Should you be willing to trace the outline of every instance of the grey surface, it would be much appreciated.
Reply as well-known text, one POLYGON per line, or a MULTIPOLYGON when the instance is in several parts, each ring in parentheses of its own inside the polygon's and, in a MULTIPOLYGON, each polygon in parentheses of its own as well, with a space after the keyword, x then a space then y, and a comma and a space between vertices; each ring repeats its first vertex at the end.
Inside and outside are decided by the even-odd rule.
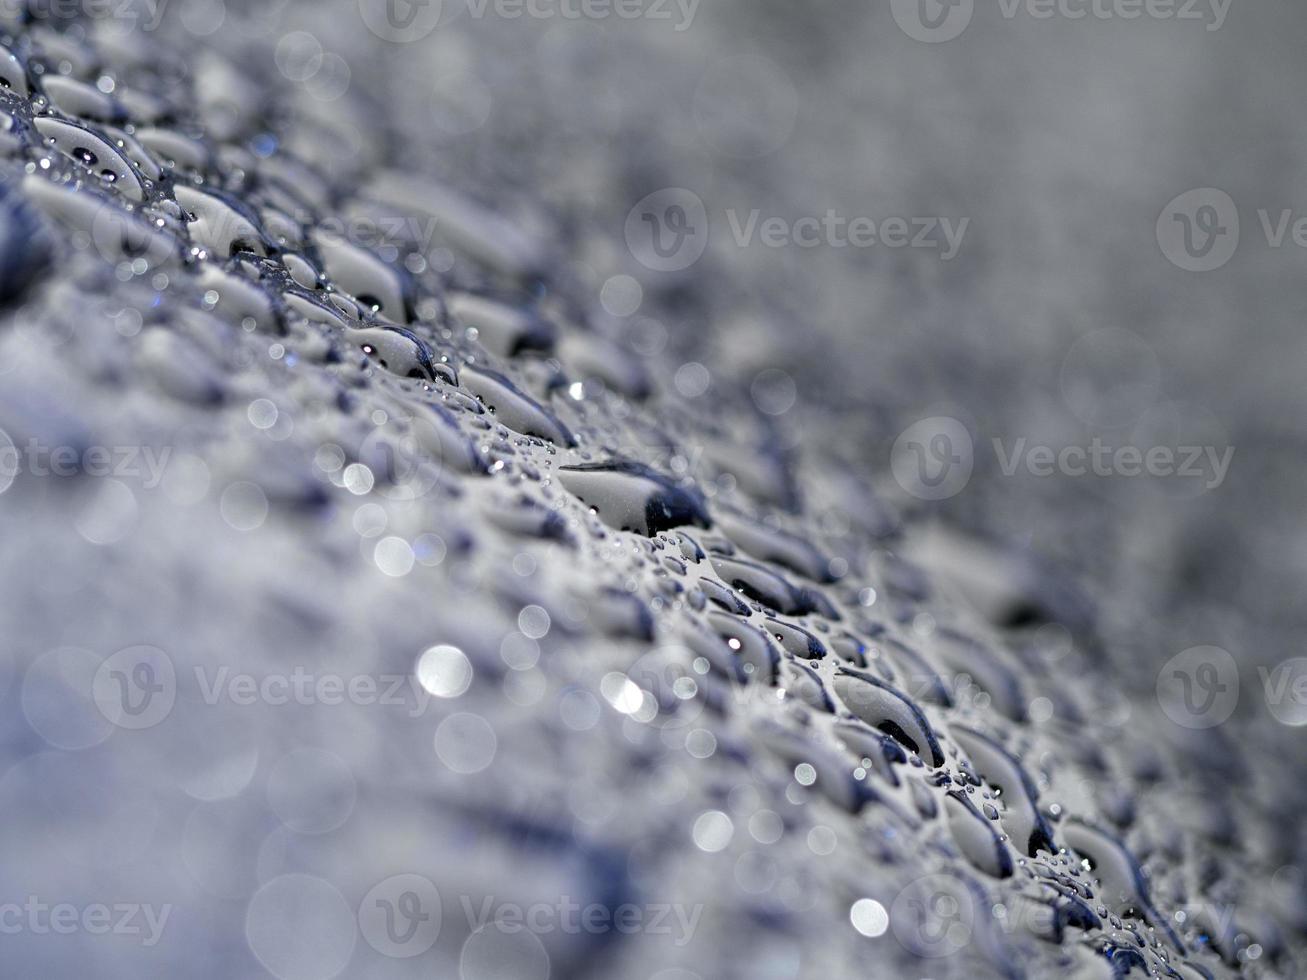
POLYGON ((944 44, 921 44, 895 25, 888 4, 711 3, 689 25, 454 16, 427 37, 399 45, 368 32, 357 4, 173 2, 157 31, 108 17, 21 27, 8 45, 26 67, 31 99, 12 91, 5 106, 0 424, 16 451, 1 483, 0 906, 65 903, 78 924, 61 935, 24 911, 2 913, 4 963, 15 975, 578 977, 1300 975, 1303 927, 1301 704, 1269 702, 1257 667, 1272 668, 1301 652, 1297 250, 1259 244, 1256 209, 1295 208, 1300 15, 1284 7, 1238 7, 1216 32, 1199 24, 1011 19, 978 9, 965 34, 944 44), (1228 480, 1208 490, 1178 479, 1003 476, 990 440, 1235 447, 1228 480), (969 219, 957 257, 920 249, 751 248, 733 242, 728 214, 969 219), (1154 226, 1168 201, 1194 186, 1226 189, 1240 203, 1244 240, 1230 264, 1205 275, 1184 272, 1166 259, 1154 226), (648 269, 627 231, 641 200, 670 187, 702 200, 712 232, 701 260, 673 273, 648 269), (913 423, 948 416, 965 426, 974 472, 945 500, 924 500, 892 448, 913 423), (160 156, 195 155, 148 179, 151 162, 131 147, 112 186, 42 139, 33 119, 53 111, 86 126, 127 125, 160 156), (87 926, 86 909, 148 905, 159 940, 87 926), (411 893, 432 916, 404 943, 386 938, 384 906, 411 893), (1176 684, 1219 675, 1207 712, 1186 709, 1176 684), (111 90, 124 108, 44 78, 64 74, 111 90), (75 451, 71 475, 48 472, 50 450, 75 451))

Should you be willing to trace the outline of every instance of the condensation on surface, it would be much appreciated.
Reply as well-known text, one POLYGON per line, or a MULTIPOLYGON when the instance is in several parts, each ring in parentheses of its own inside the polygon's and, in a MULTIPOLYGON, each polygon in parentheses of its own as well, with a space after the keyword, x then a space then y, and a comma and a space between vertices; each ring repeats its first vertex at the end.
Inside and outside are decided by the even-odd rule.
MULTIPOLYGON (((596 289, 542 213, 513 217, 428 174, 385 170, 405 149, 366 134, 367 104, 357 93, 299 112, 207 47, 108 32, 103 21, 55 33, 40 24, 5 35, 0 248, 0 426, 16 446, 123 447, 166 464, 106 480, 12 478, 0 498, 5 567, 0 873, 5 895, 172 904, 171 924, 154 947, 25 934, 4 940, 16 974, 181 975, 560 977, 1074 976, 1297 977, 1306 915, 1297 831, 1303 793, 1258 733, 1175 732, 1141 693, 1118 690, 1099 656, 1099 609, 1088 597, 1071 627, 983 615, 936 574, 965 547, 936 540, 930 570, 902 556, 923 531, 857 473, 778 433, 794 394, 771 377, 760 387, 631 341, 613 322, 637 300, 625 283, 596 289), (658 930, 512 932, 467 922, 465 907, 555 902, 679 908, 658 930), (440 931, 419 957, 399 955, 365 925, 366 898, 403 874, 436 883, 445 904, 440 931), (107 716, 95 698, 98 665, 144 644, 176 688, 169 711, 141 727, 107 716), (435 234, 371 247, 340 236, 342 215, 413 230, 434 217, 435 234), (347 695, 269 696, 260 680, 306 676, 372 682, 347 695), (246 699, 228 682, 240 675, 261 692, 246 699)), ((1043 601, 994 556, 982 577, 1015 601, 1043 601)), ((305 52, 277 49, 293 72, 305 52)))

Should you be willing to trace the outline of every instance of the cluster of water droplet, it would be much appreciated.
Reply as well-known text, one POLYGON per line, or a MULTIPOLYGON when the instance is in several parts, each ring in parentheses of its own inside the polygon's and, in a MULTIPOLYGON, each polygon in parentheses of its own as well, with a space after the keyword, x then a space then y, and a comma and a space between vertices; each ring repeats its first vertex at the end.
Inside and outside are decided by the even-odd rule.
MULTIPOLYGON (((733 380, 642 347, 614 324, 651 298, 617 276, 596 292, 572 274, 561 241, 419 172, 391 170, 362 98, 286 101, 221 56, 96 23, 14 25, 0 54, 4 239, 0 423, 15 442, 155 446, 170 454, 156 487, 115 479, 53 487, 19 476, 0 501, 15 568, 6 634, 17 639, 0 692, 21 706, 3 726, 0 799, 13 829, 0 876, 16 888, 115 889, 175 905, 174 928, 157 949, 105 952, 105 975, 127 975, 144 961, 183 971, 299 977, 461 971, 466 980, 492 976, 786 977, 832 975, 1294 976, 1304 913, 1292 829, 1260 839, 1180 770, 1186 764, 1097 672, 1094 631, 1039 614, 1017 627, 983 617, 897 552, 910 531, 861 473, 785 438, 780 419, 795 399, 788 374, 733 380), (464 900, 665 904, 697 912, 693 934, 475 930, 460 920, 464 900), (176 679, 175 705, 151 726, 125 730, 100 715, 86 685, 107 655, 142 642, 163 649, 176 679), (382 883, 403 874, 435 881, 446 901, 442 931, 412 962, 373 938, 353 911, 382 883), (395 696, 272 698, 257 679, 299 669, 318 679, 398 678, 395 696), (255 697, 211 696, 234 674, 253 677, 255 697), (362 242, 359 228, 388 229, 386 242, 362 242)), ((290 42, 277 46, 282 74, 297 67, 290 42)), ((66 965, 89 948, 68 942, 55 958, 66 965)))

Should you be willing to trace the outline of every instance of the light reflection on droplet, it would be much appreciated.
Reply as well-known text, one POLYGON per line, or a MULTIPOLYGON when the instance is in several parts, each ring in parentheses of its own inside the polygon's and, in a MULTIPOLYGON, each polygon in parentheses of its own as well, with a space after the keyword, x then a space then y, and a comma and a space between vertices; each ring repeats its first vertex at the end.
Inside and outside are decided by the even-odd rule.
POLYGON ((1028 707, 1028 714, 1031 721, 1035 723, 1042 723, 1051 719, 1054 714, 1054 704, 1049 698, 1040 696, 1032 700, 1028 707))
POLYGON ((506 634, 500 645, 500 655, 505 664, 514 670, 522 671, 531 669, 537 664, 540 658, 540 648, 536 642, 517 631, 506 634))
POLYGON ((779 840, 783 832, 783 822, 778 814, 768 809, 760 809, 749 818, 748 827, 749 832, 754 839, 760 843, 771 844, 779 840))
POLYGON ((353 812, 357 796, 356 782, 348 764, 334 753, 322 749, 307 748, 294 750, 280 759, 268 777, 267 794, 269 805, 288 828, 299 833, 314 834, 326 833, 342 825, 353 812))
POLYGON ((292 31, 281 37, 275 47, 274 59, 278 69, 284 77, 293 82, 303 82, 310 78, 321 68, 323 57, 323 47, 314 35, 305 31, 292 31))
POLYGON ((519 628, 524 636, 533 639, 540 639, 547 635, 551 627, 551 619, 549 613, 542 607, 538 605, 530 605, 523 608, 519 614, 518 619, 519 628))
POLYGON ((343 467, 345 458, 343 450, 335 444, 325 444, 317 449, 314 456, 314 464, 325 473, 335 473, 343 467))
POLYGON ((605 309, 614 316, 623 317, 629 316, 638 310, 643 301, 643 290, 639 282, 629 275, 622 274, 608 278, 601 289, 600 300, 605 309))
POLYGON ((323 57, 320 70, 307 81, 305 87, 312 96, 323 102, 329 102, 340 98, 349 90, 352 74, 351 68, 346 60, 335 52, 326 52, 323 57))
POLYGON ((459 968, 462 980, 501 980, 508 977, 517 980, 548 980, 551 970, 550 958, 540 939, 528 929, 500 928, 492 923, 472 932, 465 941, 461 952, 459 968))
POLYGON ((812 827, 807 836, 807 845, 813 853, 822 856, 830 855, 835 851, 837 844, 837 836, 832 828, 822 825, 812 827))
POLYGON ((453 772, 464 774, 473 774, 484 770, 493 762, 497 749, 497 739, 493 728, 483 717, 469 713, 458 713, 447 718, 438 726, 434 739, 435 750, 442 763, 453 772))
POLYGON ((356 533, 365 538, 377 537, 385 531, 388 521, 388 517, 385 510, 380 505, 373 503, 365 503, 356 510, 352 519, 352 524, 356 533))
POLYGON ((353 952, 357 929, 353 912, 338 889, 321 878, 299 873, 283 875, 267 883, 250 900, 245 917, 245 936, 252 952, 269 972, 282 980, 321 980, 334 976, 345 968, 353 952))
POLYGON ((179 18, 185 29, 196 37, 206 37, 217 31, 226 19, 226 9, 224 0, 181 0, 179 18))
POLYGON ((265 493, 257 484, 241 481, 229 485, 223 492, 220 499, 220 512, 228 525, 239 531, 252 531, 262 526, 268 516, 268 502, 265 493))
POLYGON ((356 495, 365 495, 371 491, 375 483, 375 478, 370 468, 360 463, 354 463, 345 467, 343 474, 344 486, 352 493, 356 495))
POLYGON ((716 752, 717 740, 713 733, 705 729, 694 729, 686 735, 686 749, 694 758, 705 759, 709 758, 716 752))
POLYGON ((697 362, 689 362, 678 368, 674 375, 673 382, 676 389, 682 396, 689 398, 696 398, 704 394, 711 385, 711 375, 705 366, 697 362))
POLYGON ((853 903, 850 910, 850 919, 855 929, 864 936, 871 938, 879 937, 887 931, 889 923, 888 914, 885 908, 881 903, 869 898, 862 898, 853 903))
POLYGON ((247 416, 251 424, 257 428, 263 430, 270 429, 276 424, 279 412, 274 402, 264 397, 251 402, 247 408, 247 416))
POLYGON ((378 542, 374 552, 374 560, 378 568, 386 575, 397 578, 407 575, 414 568, 415 558, 412 548, 404 539, 394 536, 388 536, 378 542))
POLYGON ((438 566, 444 561, 447 554, 447 547, 443 539, 432 533, 426 533, 419 536, 414 542, 413 549, 415 557, 420 564, 430 567, 438 566))
POLYGON ((575 731, 584 731, 593 728, 598 722, 600 715, 600 705, 597 699, 587 691, 577 688, 569 691, 562 696, 559 703, 559 711, 565 725, 575 731))
POLYGON ((602 679, 600 687, 601 693, 617 711, 627 715, 633 714, 643 705, 644 693, 629 677, 619 672, 611 672, 602 679))
POLYGON ((68 646, 45 652, 31 664, 24 677, 21 689, 21 707, 29 726, 50 744, 65 750, 81 750, 102 742, 112 734, 114 727, 94 700, 94 686, 101 659, 89 651, 68 646))
POLYGON ((103 545, 112 544, 125 538, 136 523, 139 513, 136 497, 131 488, 120 480, 105 480, 75 520, 76 529, 85 540, 92 544, 103 545))
POLYGON ((419 659, 416 672, 420 684, 430 693, 438 697, 451 699, 459 697, 469 689, 473 678, 473 669, 469 660, 462 651, 452 645, 439 645, 426 650, 419 659))
POLYGON ((693 838, 697 847, 706 852, 713 853, 725 849, 729 844, 734 832, 734 826, 729 816, 719 810, 709 810, 698 816, 693 829, 693 838))
POLYGON ((752 399, 757 408, 766 415, 775 416, 783 415, 792 409, 797 399, 797 387, 792 377, 787 373, 779 369, 767 369, 757 374, 752 382, 750 390, 752 399))

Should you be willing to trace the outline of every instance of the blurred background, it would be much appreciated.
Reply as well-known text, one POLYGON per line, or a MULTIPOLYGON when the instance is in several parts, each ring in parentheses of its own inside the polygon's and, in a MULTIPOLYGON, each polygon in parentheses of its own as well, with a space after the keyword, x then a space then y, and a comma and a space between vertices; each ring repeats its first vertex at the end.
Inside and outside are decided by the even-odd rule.
MULTIPOLYGON (((691 362, 729 366, 745 382, 768 369, 783 369, 798 396, 784 412, 789 438, 828 448, 834 458, 885 469, 895 437, 917 419, 949 415, 965 423, 974 441, 974 474, 962 492, 925 505, 940 516, 1072 570, 1158 629, 1124 654, 1123 665, 1149 666, 1196 642, 1227 646, 1251 666, 1298 655, 1304 623, 1297 597, 1307 575, 1307 527, 1300 519, 1304 469, 1303 305, 1299 276, 1307 257, 1291 229, 1307 212, 1301 53, 1307 14, 1290 4, 1160 5, 1137 17, 1131 4, 912 4, 727 0, 649 8, 638 19, 564 17, 565 3, 541 4, 552 16, 506 18, 467 0, 445 0, 437 28, 410 44, 374 40, 370 55, 351 57, 357 83, 393 106, 391 140, 402 157, 409 125, 436 155, 412 162, 474 192, 502 197, 507 185, 554 208, 597 288, 616 272, 638 276, 656 316, 630 315, 629 330, 691 362), (993 440, 1004 445, 1186 447, 1234 451, 1224 481, 1205 479, 1004 475, 993 440), (961 245, 947 261, 938 247, 773 246, 736 240, 748 220, 819 218, 966 219, 961 245), (686 271, 654 271, 616 249, 632 206, 666 187, 689 189, 703 201, 711 231, 704 256, 686 271), (1235 201, 1242 232, 1235 254, 1218 269, 1191 273, 1169 260, 1158 241, 1158 221, 1171 200, 1193 188, 1217 188, 1235 201), (900 23, 923 13, 966 25, 956 37, 919 39, 900 23)), ((357 18, 290 7, 281 27, 313 29, 328 49, 359 51, 357 18)))

